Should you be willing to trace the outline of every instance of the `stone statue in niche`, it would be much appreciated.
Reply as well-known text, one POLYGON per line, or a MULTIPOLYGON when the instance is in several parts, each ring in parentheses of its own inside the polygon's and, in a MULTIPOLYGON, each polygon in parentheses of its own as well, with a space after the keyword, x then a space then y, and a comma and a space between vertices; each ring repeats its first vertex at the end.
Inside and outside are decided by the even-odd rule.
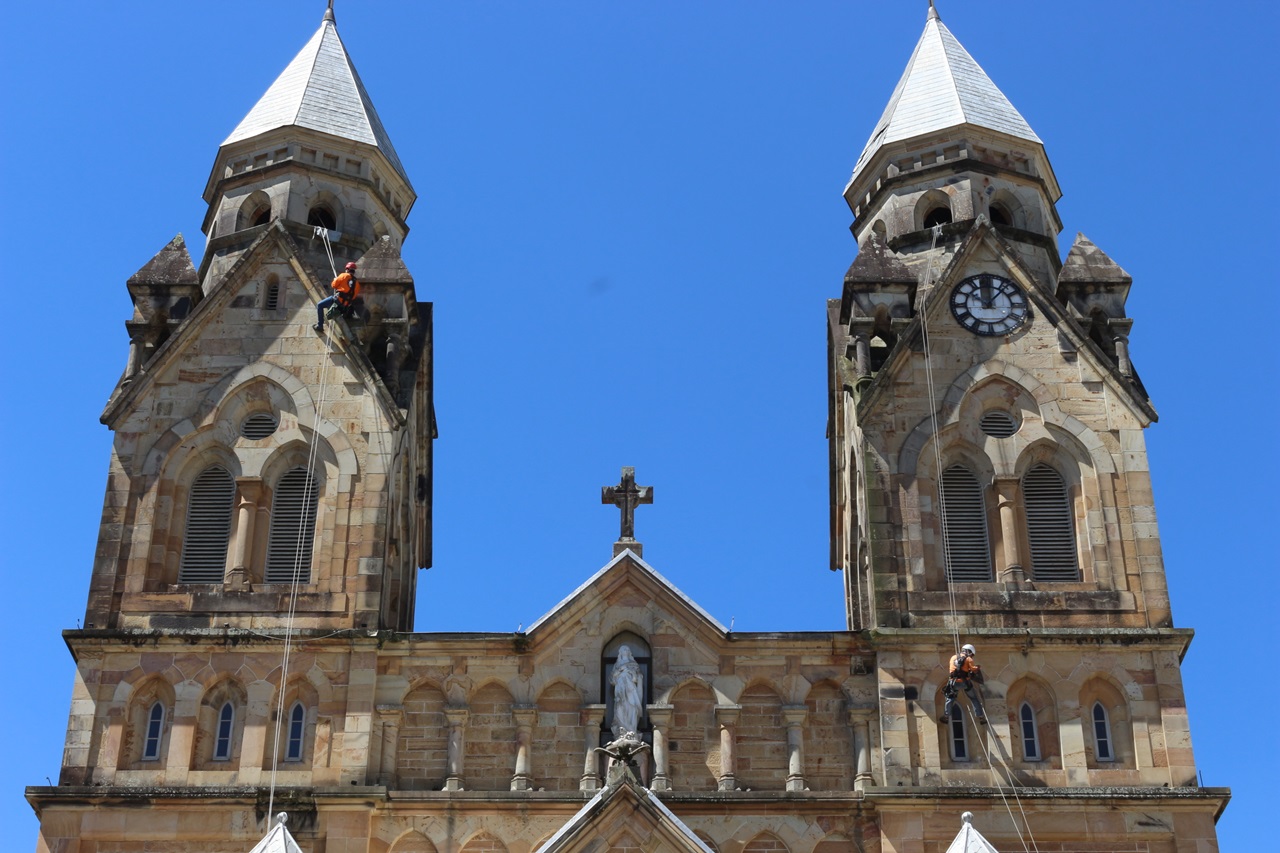
POLYGON ((623 645, 618 648, 618 656, 613 668, 611 681, 614 689, 613 717, 611 729, 615 737, 619 737, 628 732, 636 732, 639 728, 639 723, 644 701, 644 682, 643 673, 629 646, 623 645))

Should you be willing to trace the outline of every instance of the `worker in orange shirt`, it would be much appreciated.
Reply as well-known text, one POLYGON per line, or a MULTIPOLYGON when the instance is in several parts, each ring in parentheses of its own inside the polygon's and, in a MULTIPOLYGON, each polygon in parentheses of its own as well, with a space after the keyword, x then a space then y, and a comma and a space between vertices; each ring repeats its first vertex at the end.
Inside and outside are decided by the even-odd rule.
POLYGON ((949 723, 959 690, 963 688, 969 699, 979 723, 985 725, 987 722, 983 705, 974 687, 974 683, 982 684, 984 680, 980 667, 975 661, 976 651, 973 645, 965 644, 959 653, 951 658, 947 685, 944 689, 945 703, 940 721, 945 724, 949 723))
POLYGON ((360 284, 356 277, 357 267, 356 263, 350 262, 345 265, 345 271, 334 279, 331 285, 332 295, 320 301, 317 306, 317 322, 313 328, 319 333, 323 333, 326 311, 335 306, 345 316, 350 316, 352 308, 360 290, 360 284))

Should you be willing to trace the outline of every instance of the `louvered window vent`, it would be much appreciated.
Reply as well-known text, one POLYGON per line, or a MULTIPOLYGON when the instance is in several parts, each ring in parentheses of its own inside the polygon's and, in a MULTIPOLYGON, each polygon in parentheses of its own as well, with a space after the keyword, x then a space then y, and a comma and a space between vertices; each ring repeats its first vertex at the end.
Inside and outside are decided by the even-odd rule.
POLYGON ((179 583, 223 583, 236 484, 230 474, 221 466, 213 466, 202 472, 193 483, 189 494, 185 532, 178 578, 179 583))
POLYGON ((272 283, 267 285, 264 299, 264 309, 268 311, 275 311, 279 306, 280 287, 278 283, 272 283))
POLYGON ((251 440, 260 440, 271 436, 278 427, 278 420, 271 414, 258 413, 250 416, 241 424, 241 435, 245 438, 251 440))
POLYGON ((299 467, 291 470, 284 475, 276 486, 273 498, 265 575, 267 583, 303 583, 309 583, 318 495, 315 480, 304 468, 299 467))
POLYGON ((1032 467, 1024 477, 1022 487, 1031 556, 1033 580, 1043 582, 1076 582, 1081 578, 1077 558, 1072 509, 1064 480, 1058 472, 1048 465, 1041 463, 1032 467))
POLYGON ((1002 410, 991 410, 982 415, 980 422, 980 427, 983 433, 989 436, 997 438, 1006 438, 1012 436, 1018 431, 1020 424, 1010 413, 1002 410))
POLYGON ((992 568, 984 498, 982 488, 975 475, 965 467, 956 465, 946 469, 942 476, 943 519, 947 566, 947 577, 950 582, 988 582, 992 580, 992 568))

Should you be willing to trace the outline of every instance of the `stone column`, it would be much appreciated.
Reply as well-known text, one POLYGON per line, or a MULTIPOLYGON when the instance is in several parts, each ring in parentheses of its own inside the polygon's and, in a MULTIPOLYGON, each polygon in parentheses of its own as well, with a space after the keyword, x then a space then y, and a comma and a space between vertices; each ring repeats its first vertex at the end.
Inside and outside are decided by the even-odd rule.
POLYGON ((517 749, 514 774, 510 784, 510 791, 526 791, 532 789, 531 763, 531 751, 532 731, 537 715, 537 708, 530 706, 514 706, 513 715, 516 726, 517 749))
POLYGON ((649 788, 654 791, 671 791, 668 771, 669 767, 668 748, 668 733, 674 708, 670 705, 647 705, 648 718, 652 726, 654 773, 649 788))
POLYGON ((1021 583, 1025 578, 1021 563, 1017 517, 1017 507, 1020 496, 1020 480, 1015 477, 997 477, 994 483, 998 498, 999 515, 1003 550, 1004 566, 999 570, 997 580, 1004 583, 1021 583))
POLYGON ((870 762, 870 722, 875 710, 869 709, 849 709, 848 720, 853 732, 854 772, 853 784, 854 790, 861 793, 868 786, 874 785, 870 762))
POLYGON ((232 568, 225 579, 225 585, 228 589, 241 590, 249 590, 250 578, 249 571, 254 551, 253 547, 255 526, 261 482, 258 478, 241 477, 236 479, 237 509, 236 524, 232 546, 232 568))
POLYGON ((1126 318, 1115 318, 1107 321, 1113 337, 1118 372, 1127 378, 1133 378, 1133 368, 1130 360, 1128 335, 1131 330, 1133 320, 1126 318))
POLYGON ((447 776, 443 791, 459 791, 464 790, 463 780, 464 766, 465 730, 470 711, 465 708, 446 708, 445 714, 449 727, 447 751, 447 776))
POLYGON ((604 704, 585 705, 581 713, 581 719, 585 730, 584 741, 584 768, 580 783, 580 791, 596 791, 601 787, 602 781, 599 770, 600 764, 599 754, 594 750, 599 746, 600 732, 606 709, 604 704))
POLYGON ((853 355, 856 379, 856 385, 861 389, 871 382, 871 372, 869 352, 869 342, 874 329, 874 318, 852 318, 849 324, 849 331, 852 341, 853 355))
POLYGON ((376 778, 378 783, 390 788, 395 787, 397 779, 396 755, 398 747, 398 737, 403 718, 403 707, 398 705, 377 705, 376 709, 381 719, 382 729, 379 766, 376 778))
POLYGON ((803 727, 806 721, 808 709, 803 705, 784 706, 782 710, 787 734, 788 773, 785 785, 786 791, 805 791, 807 786, 804 777, 803 727))
POLYGON ((736 791, 736 735, 735 728, 742 706, 736 705, 715 705, 715 717, 720 730, 720 773, 718 778, 717 791, 736 791))

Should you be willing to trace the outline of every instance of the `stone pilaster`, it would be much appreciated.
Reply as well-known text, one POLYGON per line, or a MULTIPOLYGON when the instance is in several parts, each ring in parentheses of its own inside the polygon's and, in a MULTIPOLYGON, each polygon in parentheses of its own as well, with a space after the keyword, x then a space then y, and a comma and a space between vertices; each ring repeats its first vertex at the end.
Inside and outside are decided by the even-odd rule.
POLYGON ((449 725, 447 751, 447 775, 443 791, 464 791, 464 776, 465 730, 469 715, 469 710, 465 708, 447 708, 444 712, 449 725))
POLYGON ((871 768, 870 753, 870 722, 875 712, 871 709, 856 708, 848 710, 848 721, 853 733, 854 767, 855 771, 853 785, 855 791, 864 792, 866 787, 875 785, 871 768))
POLYGON ((514 773, 510 785, 511 791, 526 791, 532 789, 531 755, 532 730, 537 718, 537 709, 530 706, 516 706, 513 710, 513 716, 516 726, 516 756, 514 773))
POLYGON ((720 733, 720 771, 716 788, 721 791, 736 791, 736 726, 741 710, 741 705, 716 705, 715 710, 715 717, 720 733))
POLYGON ((670 705, 649 705, 647 708, 648 718, 652 726, 653 744, 654 774, 649 787, 654 791, 670 791, 668 741, 668 734, 674 708, 670 705))
POLYGON ((397 780, 396 756, 400 729, 403 719, 403 707, 398 705, 377 705, 376 709, 381 723, 380 756, 376 777, 378 783, 389 788, 396 788, 397 780))
POLYGON ((602 704, 586 705, 582 710, 581 717, 585 733, 584 740, 584 767, 580 785, 581 791, 596 791, 601 787, 602 779, 599 770, 600 765, 599 754, 594 750, 599 746, 600 728, 603 722, 606 706, 602 704))
POLYGON ((1003 546, 1003 563, 998 572, 999 582, 1018 584, 1025 579, 1020 554, 1017 515, 1017 508, 1020 500, 1021 484, 1017 477, 999 477, 994 481, 998 499, 1001 539, 1003 546))
POLYGON ((786 727, 788 767, 788 773, 785 785, 787 791, 803 792, 807 789, 804 774, 803 727, 807 720, 808 708, 802 704, 798 706, 784 706, 783 711, 783 719, 786 727))

